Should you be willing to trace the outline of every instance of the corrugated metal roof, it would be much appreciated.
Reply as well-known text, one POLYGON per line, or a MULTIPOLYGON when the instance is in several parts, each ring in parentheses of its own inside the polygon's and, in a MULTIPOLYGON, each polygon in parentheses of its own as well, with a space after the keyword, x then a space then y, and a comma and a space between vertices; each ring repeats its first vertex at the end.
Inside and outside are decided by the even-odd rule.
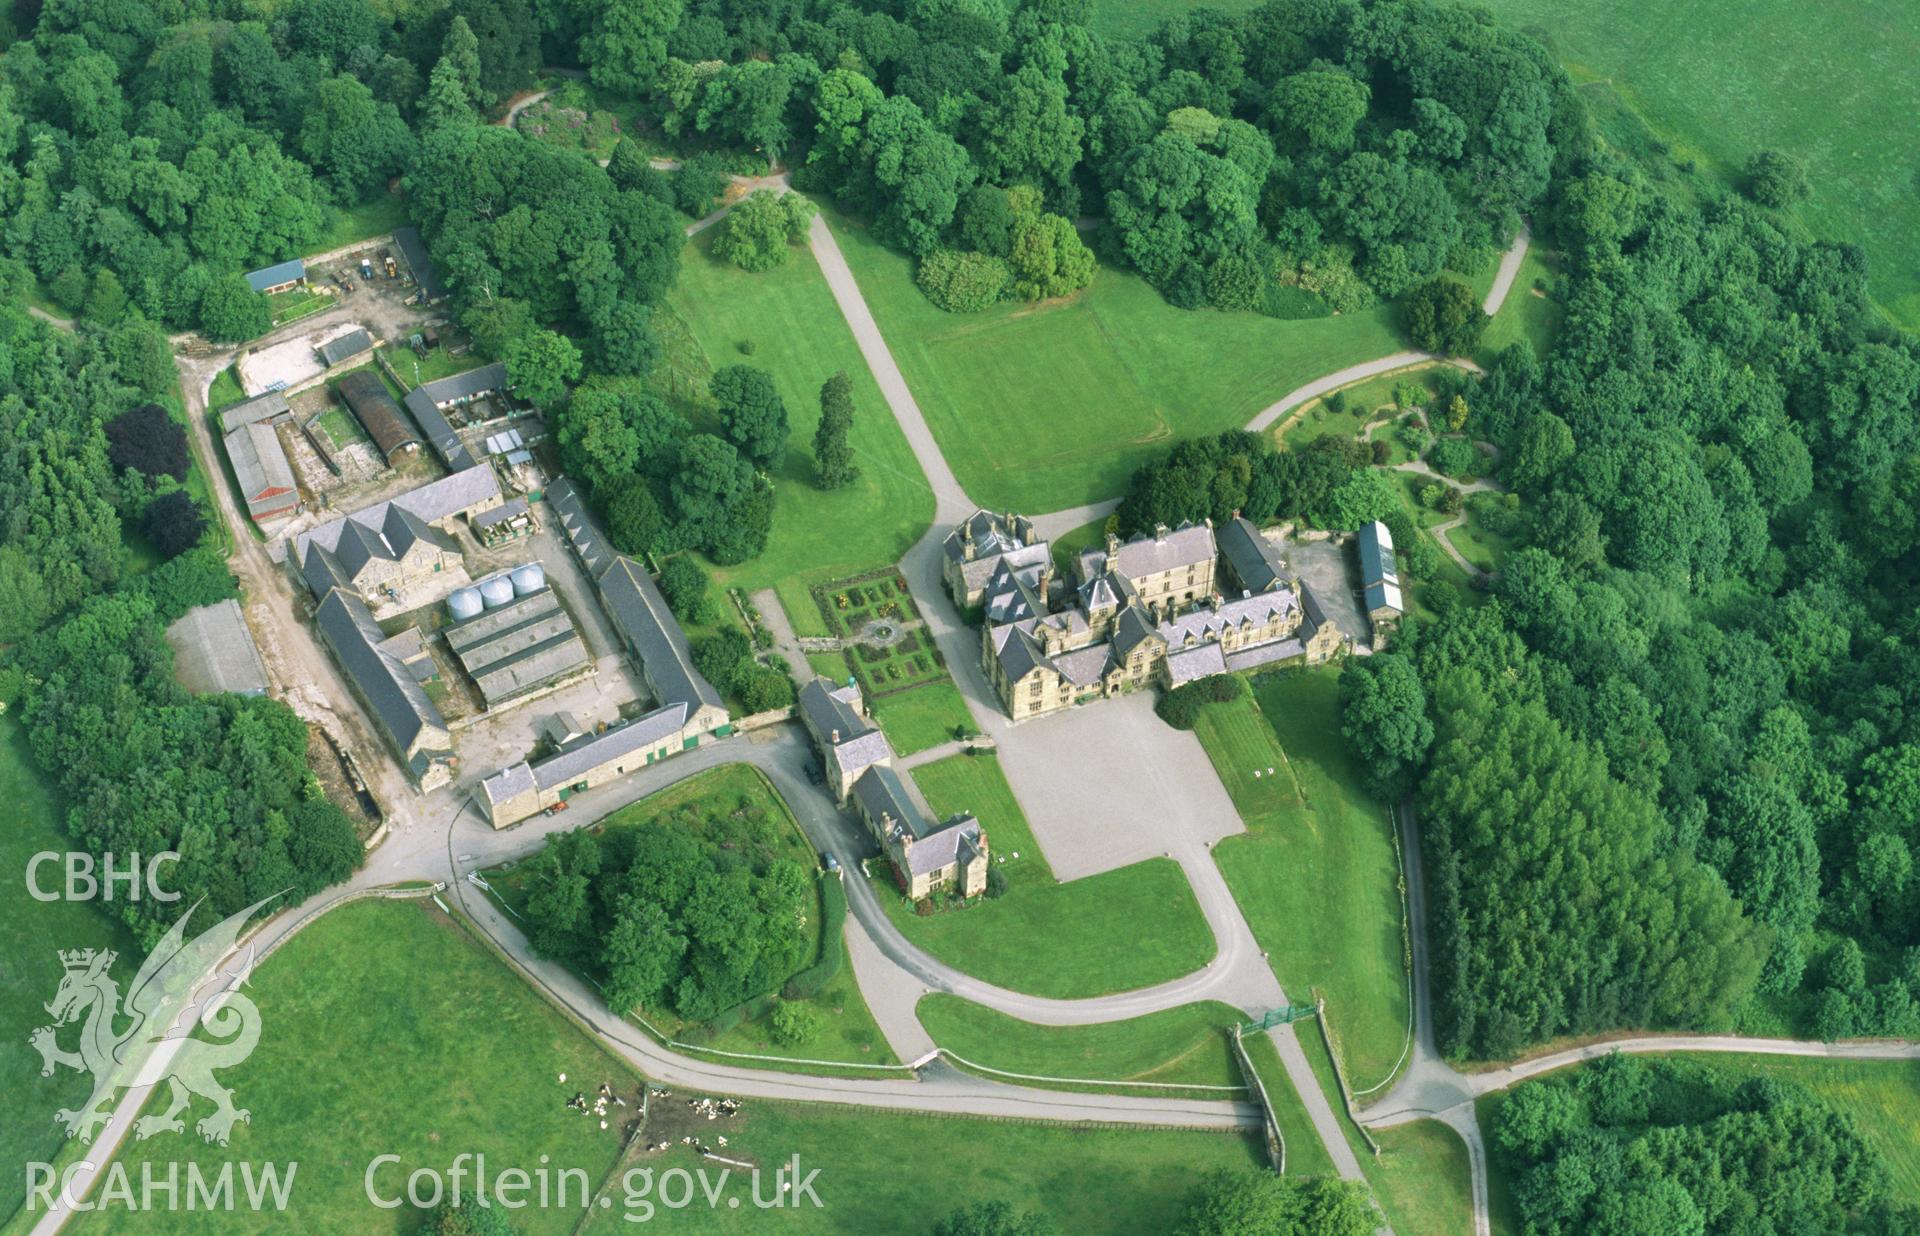
POLYGON ((443 407, 455 402, 503 389, 508 381, 504 363, 496 362, 430 382, 425 383, 419 388, 438 405, 443 407))
POLYGON ((265 695, 269 685, 266 668, 237 601, 230 598, 189 610, 166 629, 165 638, 175 652, 174 673, 185 689, 198 694, 227 692, 248 695, 265 695))
POLYGON ((347 374, 338 383, 339 393, 387 460, 409 445, 417 446, 420 440, 379 375, 369 368, 347 374))
POLYGON ((373 346, 373 338, 365 328, 357 328, 320 345, 318 350, 321 360, 326 366, 331 367, 371 350, 373 346))
POLYGON ((429 300, 440 300, 446 293, 446 288, 433 264, 417 228, 410 226, 395 228, 392 234, 395 242, 408 266, 417 285, 429 300))
POLYGON ((449 469, 460 470, 474 466, 475 462, 442 412, 421 389, 417 387, 406 396, 404 404, 430 445, 449 469))
POLYGON ((224 443, 239 486, 251 508, 272 495, 295 492, 296 486, 291 467, 274 429, 266 422, 252 422, 241 426, 224 436, 224 443))
POLYGON ((290 415, 290 408, 284 393, 280 391, 269 391, 224 409, 220 413, 222 432, 227 433, 247 424, 271 420, 290 415))

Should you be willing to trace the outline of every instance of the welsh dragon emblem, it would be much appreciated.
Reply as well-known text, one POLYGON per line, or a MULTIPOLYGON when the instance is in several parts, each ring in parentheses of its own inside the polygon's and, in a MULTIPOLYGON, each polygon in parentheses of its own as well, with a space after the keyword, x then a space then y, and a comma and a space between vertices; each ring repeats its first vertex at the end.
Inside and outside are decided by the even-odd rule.
POLYGON ((111 950, 60 951, 64 972, 54 999, 43 1007, 55 1021, 34 1031, 29 1040, 43 1058, 43 1078, 62 1066, 92 1075, 95 1090, 82 1108, 55 1113, 67 1134, 87 1144, 111 1115, 109 1105, 118 1089, 169 1084, 166 1109, 140 1117, 132 1129, 139 1139, 185 1129, 180 1117, 196 1095, 214 1103, 216 1109, 194 1125, 206 1141, 226 1146, 235 1122, 249 1122, 249 1111, 233 1106, 233 1092, 218 1082, 214 1071, 237 1065, 249 1057, 259 1038, 259 1013, 253 1001, 239 989, 252 968, 251 948, 237 971, 221 976, 214 968, 232 950, 244 924, 270 897, 229 917, 191 941, 185 939, 186 924, 199 903, 184 913, 142 963, 123 1002, 111 969, 117 955, 111 950), (64 1050, 57 1039, 60 1028, 81 1022, 77 1051, 64 1050), (213 1039, 190 1037, 198 1028, 213 1039))

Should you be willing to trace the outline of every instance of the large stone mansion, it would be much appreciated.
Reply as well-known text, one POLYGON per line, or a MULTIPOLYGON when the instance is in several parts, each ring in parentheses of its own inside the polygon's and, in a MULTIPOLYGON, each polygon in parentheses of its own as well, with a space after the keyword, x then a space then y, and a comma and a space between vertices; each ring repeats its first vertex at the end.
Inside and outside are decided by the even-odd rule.
POLYGON ((956 605, 981 614, 983 666, 1008 714, 1017 721, 1146 686, 1176 687, 1207 676, 1294 661, 1319 664, 1337 651, 1343 639, 1303 580, 1288 568, 1275 545, 1247 520, 1237 517, 1217 530, 1211 520, 1123 540, 1111 535, 1073 560, 1069 579, 1056 580, 1051 549, 1025 517, 979 511, 956 528, 945 540, 945 578, 956 605))

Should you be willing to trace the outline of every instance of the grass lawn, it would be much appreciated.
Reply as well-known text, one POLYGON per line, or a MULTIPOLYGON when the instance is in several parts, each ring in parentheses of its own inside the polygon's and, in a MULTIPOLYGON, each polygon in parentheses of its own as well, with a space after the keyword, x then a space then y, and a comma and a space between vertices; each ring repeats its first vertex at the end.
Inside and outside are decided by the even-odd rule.
POLYGON ((786 264, 769 272, 748 273, 710 257, 711 229, 686 246, 679 280, 668 301, 686 336, 669 342, 669 362, 660 379, 672 385, 669 395, 700 424, 713 425, 704 385, 714 368, 741 362, 770 372, 786 404, 792 428, 787 455, 775 478, 777 497, 772 536, 765 552, 747 563, 714 571, 718 584, 751 590, 773 586, 796 624, 813 608, 808 586, 899 559, 932 522, 933 497, 899 428, 880 394, 810 252, 795 246, 786 264), (841 369, 852 379, 856 412, 851 440, 862 475, 850 486, 829 492, 815 488, 812 449, 822 383, 841 369), (751 340, 751 356, 740 349, 751 340))
POLYGON ((273 324, 277 327, 311 316, 336 303, 332 297, 303 289, 273 294, 268 297, 273 324))
POLYGON ((1493 571, 1507 551, 1506 539, 1490 532, 1472 512, 1467 510, 1465 522, 1450 529, 1445 534, 1447 539, 1467 561, 1485 571, 1493 571))
POLYGON ((1907 327, 1920 326, 1920 193, 1916 193, 1911 119, 1920 109, 1920 28, 1911 5, 1894 0, 1837 0, 1812 6, 1791 0, 1714 0, 1685 7, 1646 0, 1488 0, 1487 7, 1504 22, 1542 34, 1600 114, 1603 131, 1618 144, 1629 144, 1614 129, 1635 119, 1672 146, 1671 159, 1692 157, 1720 184, 1736 183, 1746 160, 1756 149, 1775 148, 1806 161, 1814 195, 1793 212, 1821 237, 1861 244, 1868 256, 1875 295, 1907 327))
POLYGON ((1207 707, 1197 732, 1249 830, 1216 846, 1217 861, 1276 974, 1294 1001, 1307 1002, 1310 986, 1324 994, 1350 1082, 1360 1091, 1386 1080, 1402 1057, 1408 1014, 1398 862, 1388 812, 1362 789, 1359 768, 1339 728, 1336 668, 1260 679, 1255 699, 1207 707))
POLYGON ((1100 995, 1159 983, 1199 969, 1212 957, 1216 945, 1181 870, 1169 859, 1155 859, 1066 883, 1055 883, 993 754, 953 756, 912 770, 912 775, 937 815, 966 810, 978 816, 996 859, 1007 854, 1008 890, 1004 895, 920 918, 876 863, 873 890, 906 937, 933 955, 988 982, 1032 994, 1062 998, 1100 995))
POLYGON ((1126 1020, 1080 1026, 1052 1027, 1026 1022, 952 995, 934 993, 921 999, 915 1013, 935 1042, 974 1063, 989 1068, 1048 1077, 1187 1083, 1211 1086, 1241 1085, 1228 1040, 1228 1026, 1246 1020, 1243 1013, 1218 1002, 1193 1003, 1126 1020))
POLYGON ((914 284, 910 259, 884 248, 860 225, 833 215, 836 236, 883 333, 949 463, 973 500, 995 509, 1044 511, 1115 496, 1138 465, 1162 451, 1173 439, 1235 428, 1287 391, 1343 365, 1387 354, 1402 346, 1388 309, 1305 321, 1279 321, 1254 314, 1178 311, 1136 276, 1102 269, 1091 288, 1063 301, 1003 304, 977 314, 951 315, 930 304, 914 284))
POLYGON ((1550 285, 1556 269, 1535 247, 1530 247, 1505 302, 1488 325, 1475 354, 1480 363, 1488 366, 1509 344, 1523 339, 1532 344, 1536 356, 1545 359, 1564 311, 1561 305, 1535 289, 1536 282, 1545 281, 1550 285))
POLYGON ((399 194, 383 193, 372 201, 351 207, 337 209, 332 212, 326 229, 315 243, 315 252, 324 252, 387 233, 409 222, 405 197, 399 194))
POLYGON ((477 368, 486 363, 483 358, 471 350, 457 356, 449 353, 444 344, 428 350, 424 358, 402 343, 388 345, 382 349, 382 353, 400 376, 412 387, 477 368))
MULTIPOLYGON (((759 770, 748 764, 726 764, 692 776, 611 814, 596 827, 604 831, 647 827, 692 803, 713 811, 731 810, 736 803, 748 802, 772 814, 779 834, 769 857, 793 860, 810 872, 819 870, 819 859, 781 798, 759 770)), ((880 1065, 897 1063, 851 976, 850 964, 836 981, 811 1001, 820 1017, 821 1031, 815 1041, 795 1047, 782 1047, 771 1042, 767 1016, 748 1021, 705 1044, 724 1051, 880 1065)), ((487 878, 498 898, 516 914, 524 913, 531 859, 488 872, 487 878)), ((679 1038, 694 1028, 665 1009, 640 1010, 649 1024, 668 1037, 679 1038)), ((806 965, 817 959, 822 912, 817 902, 807 924, 806 965)))
MULTIPOLYGON (((404 1166, 383 1169, 386 1190, 416 1166, 444 1170, 459 1152, 485 1153, 490 1163, 534 1168, 545 1154, 552 1169, 579 1168, 597 1184, 617 1160, 622 1122, 602 1131, 596 1120, 564 1106, 572 1095, 608 1082, 632 1105, 642 1082, 625 1064, 604 1052, 433 903, 369 901, 340 908, 302 931, 261 967, 249 985, 262 1022, 260 1042, 250 1058, 220 1075, 251 1115, 224 1148, 205 1143, 192 1131, 126 1143, 121 1158, 137 1183, 141 1166, 194 1161, 206 1172, 225 1162, 299 1163, 287 1214, 218 1224, 218 1230, 410 1232, 418 1217, 407 1209, 379 1210, 368 1203, 362 1178, 374 1155, 398 1154, 404 1166)), ((86 1230, 189 1233, 209 1230, 206 1217, 186 1211, 135 1213, 114 1209, 83 1216, 86 1230)), ((528 1207, 514 1221, 524 1233, 569 1233, 578 1215, 528 1207)))
MULTIPOLYGON (((1214 1170, 1258 1166, 1263 1160, 1253 1138, 1223 1133, 1087 1128, 748 1100, 741 1116, 699 1130, 726 1129, 728 1157, 774 1166, 798 1153, 805 1171, 821 1169, 814 1186, 823 1206, 761 1211, 710 1209, 697 1191, 694 1204, 660 1220, 672 1232, 921 1233, 960 1206, 986 1199, 1007 1201, 1016 1211, 1043 1210, 1061 1232, 1084 1236, 1159 1236, 1176 1228, 1193 1191, 1214 1170), (933 1170, 902 1171, 902 1159, 909 1155, 933 1170)), ((692 1171, 703 1165, 692 1150, 676 1144, 671 1151, 643 1160, 656 1174, 676 1166, 692 1171)), ((749 1196, 745 1174, 736 1168, 730 1192, 749 1196)), ((622 1225, 596 1217, 589 1232, 617 1231, 622 1225)), ((710 1180, 719 1166, 707 1163, 710 1180)))
MULTIPOLYGON (((247 397, 237 378, 234 368, 230 366, 218 372, 209 387, 207 402, 208 411, 216 413, 229 406, 244 401, 247 397)), ((215 429, 219 424, 216 419, 215 429)))
MULTIPOLYGON (((63 974, 57 951, 85 948, 113 949, 120 955, 113 969, 125 990, 144 954, 123 925, 105 911, 105 903, 59 900, 45 903, 28 896, 24 883, 29 861, 36 853, 74 849, 58 824, 64 808, 56 788, 34 764, 21 723, 14 715, 0 715, 0 794, 12 805, 0 835, 0 867, 10 884, 0 903, 0 1092, 9 1096, 9 1116, 0 1123, 0 1158, 9 1169, 0 1174, 0 1221, 25 1203, 25 1174, 16 1166, 31 1161, 48 1162, 68 1144, 52 1113, 80 1105, 91 1091, 88 1076, 64 1068, 49 1078, 41 1078, 42 1059, 27 1040, 31 1031, 51 1021, 43 1006, 55 993, 63 974)), ((59 862, 39 868, 36 883, 49 893, 60 888, 64 879, 59 862)), ((79 1030, 68 1026, 59 1036, 64 1047, 73 1049, 79 1030)))
POLYGON ((869 697, 870 711, 898 755, 909 755, 954 739, 957 726, 974 731, 974 721, 959 692, 950 679, 944 678, 895 694, 869 697))
POLYGON ((1435 1120, 1424 1120, 1379 1131, 1374 1135, 1382 1150, 1378 1159, 1362 1155, 1361 1163, 1377 1200, 1396 1233, 1408 1236, 1453 1236, 1471 1230, 1472 1210, 1470 1170, 1466 1147, 1453 1130, 1435 1120))
POLYGON ((1333 1163, 1281 1061, 1270 1036, 1263 1033, 1247 1036, 1243 1041, 1273 1107, 1275 1119, 1285 1144, 1287 1174, 1305 1176, 1334 1174, 1333 1163))
POLYGON ((1082 525, 1063 534, 1050 543, 1053 560, 1057 571, 1062 578, 1071 578, 1074 562, 1082 551, 1104 543, 1106 521, 1102 519, 1082 525))

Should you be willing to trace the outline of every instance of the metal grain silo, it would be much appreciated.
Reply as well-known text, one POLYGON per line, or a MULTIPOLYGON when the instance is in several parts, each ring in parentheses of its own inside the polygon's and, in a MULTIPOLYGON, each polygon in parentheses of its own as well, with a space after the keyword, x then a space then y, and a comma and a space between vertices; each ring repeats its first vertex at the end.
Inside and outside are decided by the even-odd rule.
POLYGON ((479 586, 480 594, 486 606, 490 608, 505 604, 513 599, 515 594, 512 582, 507 575, 498 575, 483 581, 479 586))
POLYGON ((510 576, 515 595, 524 596, 538 591, 545 586, 544 568, 539 562, 529 562, 513 570, 510 576))
POLYGON ((448 606, 450 614, 455 621, 463 621, 473 618, 483 611, 483 599, 479 590, 471 586, 454 591, 448 598, 448 606))

